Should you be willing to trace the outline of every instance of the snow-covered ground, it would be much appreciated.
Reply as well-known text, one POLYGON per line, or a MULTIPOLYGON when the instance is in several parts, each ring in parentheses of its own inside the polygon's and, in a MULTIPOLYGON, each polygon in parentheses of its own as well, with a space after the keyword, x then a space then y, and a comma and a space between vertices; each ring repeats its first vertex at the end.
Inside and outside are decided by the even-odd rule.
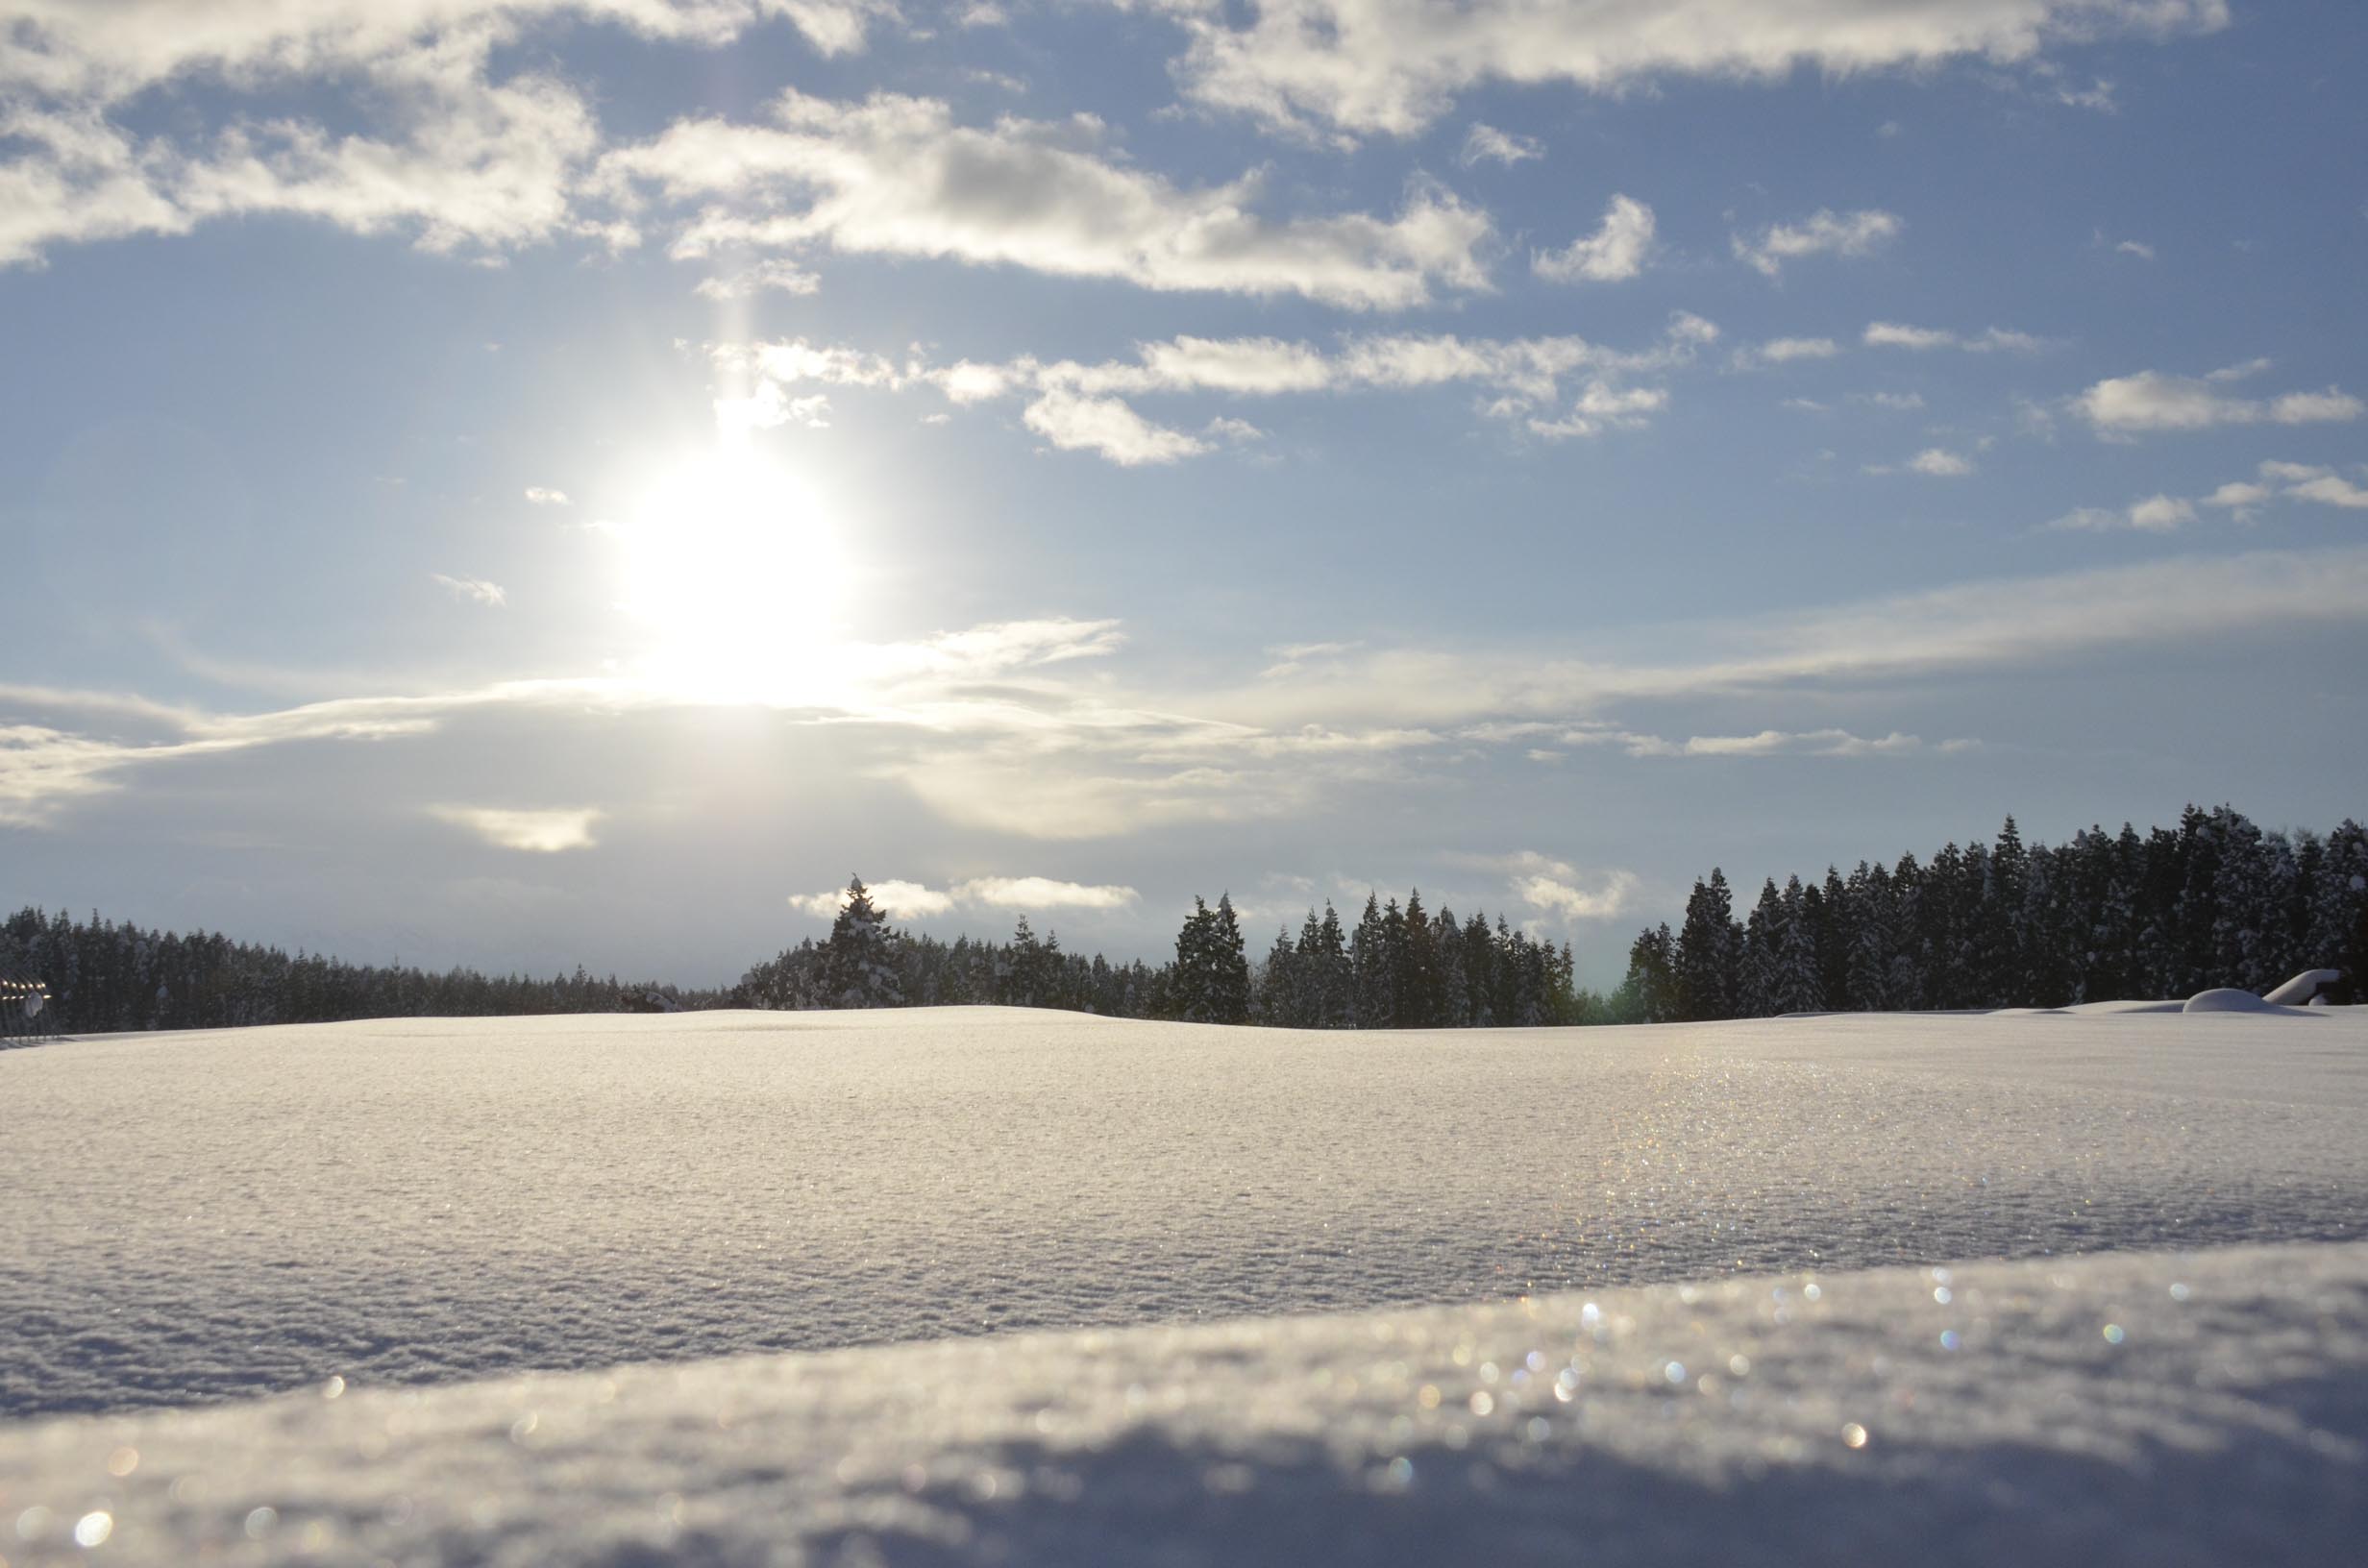
POLYGON ((1517 1304, 990 1338, 480 1382, 424 1390, 318 1390, 248 1404, 0 1428, 0 1551, 35 1561, 543 1565, 1005 1563, 1019 1565, 1603 1564, 2327 1565, 2359 1562, 2368 1514, 2368 1244, 2322 1244, 1780 1277, 1546 1297, 1517 1304))
POLYGON ((1584 1539, 1591 1560, 1794 1560, 1813 1538, 1836 1560, 1880 1560, 1915 1542, 1970 1562, 2048 1544, 2041 1560, 2314 1560, 2368 1523, 2368 1012, 1815 1018, 1624 1030, 1295 1036, 966 1009, 940 1013, 392 1022, 79 1041, 0 1054, 0 1560, 69 1553, 78 1522, 123 1560, 185 1561, 219 1532, 228 1559, 312 1553, 323 1560, 1106 1561, 1167 1545, 1174 1561, 1562 1560, 1584 1539), (983 1332, 1133 1324, 1129 1332, 974 1338, 983 1332), (1465 1305, 1359 1318, 1346 1311, 1411 1301, 1465 1305), (890 1347, 670 1366, 711 1356, 890 1347), (1578 1397, 1547 1387, 1578 1352, 1578 1397))

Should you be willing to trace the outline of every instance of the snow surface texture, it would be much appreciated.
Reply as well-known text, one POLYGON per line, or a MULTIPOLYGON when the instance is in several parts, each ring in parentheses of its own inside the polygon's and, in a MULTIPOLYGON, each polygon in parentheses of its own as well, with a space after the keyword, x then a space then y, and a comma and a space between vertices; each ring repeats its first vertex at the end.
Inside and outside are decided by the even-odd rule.
POLYGON ((33 1562, 601 1565, 1275 1564, 1835 1564, 2323 1565, 2359 1561, 2368 1515, 2368 1244, 2323 1244, 1734 1280, 1463 1308, 965 1340, 405 1389, 313 1391, 257 1403, 0 1427, 0 1551, 33 1562))
POLYGON ((2368 1236, 2368 1009, 2308 1017, 2165 1014, 1818 1019, 1559 1032, 1285 1035, 1013 1011, 406 1021, 89 1040, 0 1054, 0 1140, 10 1190, 0 1212, 0 1420, 244 1398, 342 1377, 358 1387, 1002 1332, 1344 1310, 1791 1269, 2368 1236))

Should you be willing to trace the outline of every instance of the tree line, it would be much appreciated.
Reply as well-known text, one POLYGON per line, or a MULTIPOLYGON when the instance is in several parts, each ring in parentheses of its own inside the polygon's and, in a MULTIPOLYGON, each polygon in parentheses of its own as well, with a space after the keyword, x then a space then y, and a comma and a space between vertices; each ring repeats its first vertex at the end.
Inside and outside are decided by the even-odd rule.
POLYGON ((104 920, 94 912, 86 921, 28 907, 0 922, 0 968, 46 981, 56 1025, 63 1033, 188 1029, 388 1017, 676 1011, 722 1004, 721 993, 592 976, 580 968, 570 976, 487 975, 467 968, 433 973, 412 967, 358 965, 322 955, 236 942, 215 932, 169 933, 104 920))
POLYGON ((1309 1028, 1426 1028, 1612 1022, 1608 1002, 1576 987, 1574 951, 1477 915, 1460 923, 1450 910, 1427 914, 1417 890, 1404 904, 1371 895, 1352 929, 1328 901, 1320 917, 1311 907, 1296 938, 1282 929, 1263 961, 1252 964, 1229 894, 1212 906, 1197 896, 1177 936, 1173 959, 1155 968, 1062 951, 1056 934, 1039 938, 1023 915, 1009 943, 960 938, 952 943, 893 928, 858 876, 851 880, 827 938, 808 939, 750 969, 730 993, 731 1005, 773 1010, 986 1004, 1066 1008, 1111 1017, 1309 1028))
POLYGON ((2350 819, 2330 833, 2265 831, 2228 804, 2207 811, 2189 804, 2176 827, 2084 829, 2060 847, 2024 844, 2010 816, 1993 844, 1946 845, 1925 863, 1909 853, 1891 867, 1861 861, 1846 876, 1829 866, 1821 883, 1790 875, 1781 889, 1768 878, 1744 919, 1735 919, 1732 891, 1718 869, 1695 882, 1679 930, 1660 923, 1636 937, 1615 1010, 1643 1021, 1703 1020, 1820 1011, 1909 1011, 2064 1006, 2093 1000, 2181 998, 2218 986, 2263 992, 2305 968, 2339 968, 2347 978, 2335 1000, 2368 1000, 2368 830, 2350 819))
POLYGON ((1195 899, 1170 960, 1155 966, 1070 952, 1022 916, 1008 943, 896 931, 857 878, 825 941, 803 940, 718 992, 574 973, 541 977, 357 964, 195 932, 184 935, 27 908, 0 922, 0 969, 46 981, 58 1028, 72 1033, 334 1021, 363 1017, 986 1004, 1059 1008, 1121 1017, 1323 1028, 1413 1028, 1649 1022, 1763 1017, 1791 1012, 1946 1010, 2183 996, 2223 984, 2261 992, 2304 968, 2341 968, 2349 978, 2335 999, 2368 1002, 2368 830, 2350 819, 2329 834, 2267 832, 2229 806, 2185 809, 2176 828, 2084 830, 2060 847, 2024 844, 2010 817, 1993 844, 1947 845, 1931 857, 1765 883, 1744 919, 1720 870, 1695 882, 1681 925, 1646 928, 1630 946, 1625 980, 1607 996, 1577 986, 1573 951, 1507 923, 1370 895, 1352 926, 1328 903, 1252 961, 1231 898, 1195 899))

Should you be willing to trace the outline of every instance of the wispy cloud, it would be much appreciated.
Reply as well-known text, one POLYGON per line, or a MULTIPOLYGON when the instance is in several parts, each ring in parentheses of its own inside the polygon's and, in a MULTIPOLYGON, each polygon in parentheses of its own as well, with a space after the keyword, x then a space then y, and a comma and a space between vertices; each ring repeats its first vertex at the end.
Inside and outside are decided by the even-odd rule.
POLYGON ((1903 462, 1892 464, 1871 464, 1863 466, 1862 472, 1877 476, 1907 473, 1935 478, 1962 478, 1976 472, 1975 464, 1962 453, 1936 447, 1923 450, 1903 462))
POLYGON ((1902 219, 1887 211, 1873 208, 1844 213, 1822 209, 1796 223, 1768 225, 1753 240, 1737 233, 1730 242, 1735 256, 1772 280, 1780 277, 1787 262, 1822 255, 1857 257, 1867 256, 1894 241, 1906 227, 1902 219))
POLYGON ((716 404, 719 420, 734 429, 780 422, 798 403, 793 389, 805 382, 893 391, 931 386, 958 407, 1026 396, 1023 423, 1059 448, 1091 451, 1120 464, 1166 463, 1210 452, 1211 440, 1148 419, 1124 399, 1199 393, 1241 399, 1358 392, 1401 392, 1466 383, 1492 394, 1483 412, 1550 440, 1638 427, 1668 404, 1664 378, 1689 365, 1719 335, 1715 325, 1678 311, 1656 343, 1640 349, 1617 349, 1574 336, 1470 340, 1447 334, 1361 334, 1326 345, 1268 337, 1219 339, 1186 336, 1137 345, 1135 359, 1089 363, 1024 357, 993 364, 965 359, 935 366, 916 356, 900 365, 876 353, 796 340, 715 346, 709 353, 728 389, 716 404))
POLYGON ((1739 346, 1730 356, 1730 367, 1739 371, 1754 370, 1767 365, 1831 359, 1840 352, 1838 344, 1829 337, 1778 337, 1756 344, 1739 346))
POLYGON ((2047 527, 2060 530, 2082 531, 2112 531, 2124 529, 2153 532, 2169 532, 2196 520, 2194 506, 2188 501, 2158 493, 2121 508, 2081 507, 2052 520, 2047 527))
POLYGON ((1641 274, 1654 247, 1656 217, 1650 206, 1624 195, 1614 195, 1596 232, 1577 238, 1562 250, 1533 253, 1533 271, 1542 278, 1560 282, 1625 281, 1641 274))
POLYGON ((1945 349, 1976 354, 2003 352, 2025 354, 2036 353, 2048 347, 2048 340, 2026 332, 1990 327, 1978 333, 1961 333, 1951 330, 1923 328, 1888 322, 1874 322, 1865 327, 1862 339, 1866 346, 1897 348, 1919 352, 1945 349))
POLYGON ((593 829, 607 813, 592 807, 519 809, 440 804, 428 807, 429 815, 472 832, 495 847, 530 853, 555 853, 594 846, 593 829))
POLYGON ((2222 426, 2264 424, 2298 425, 2349 422, 2368 411, 2368 404, 2333 385, 2319 391, 2297 391, 2267 398, 2245 398, 2221 389, 2269 369, 2268 360, 2257 360, 2195 378, 2149 370, 2098 381, 2073 400, 2073 408, 2099 435, 2115 436, 2205 429, 2222 426))
POLYGON ((1506 132, 1481 122, 1474 122, 1469 128, 1458 159, 1465 167, 1471 167, 1483 161, 1492 161, 1508 165, 1543 158, 1544 146, 1535 138, 1506 132))
POLYGON ((1515 0, 1479 0, 1382 18, 1347 0, 1316 0, 1234 10, 1172 1, 1162 8, 1184 31, 1190 47, 1175 68, 1190 97, 1295 130, 1314 120, 1351 133, 1413 134, 1446 111, 1460 91, 1485 82, 1565 83, 1598 92, 1676 75, 1773 80, 1802 67, 1836 77, 1889 68, 1930 68, 1952 60, 2030 61, 2060 42, 2116 33, 2154 37, 2210 31, 2228 23, 2227 0, 2019 0, 2015 4, 1867 5, 1864 0, 1792 0, 1779 8, 1758 0, 1680 0, 1674 5, 1541 6, 1515 0))
POLYGON ((454 598, 496 608, 506 605, 506 591, 500 585, 484 579, 468 576, 456 576, 438 573, 430 575, 432 579, 454 598))
POLYGON ((1100 149, 1102 123, 1088 114, 1058 122, 1002 119, 985 127, 961 124, 946 102, 879 92, 859 102, 830 102, 791 90, 773 103, 769 124, 685 119, 649 141, 604 154, 597 182, 636 224, 651 222, 662 208, 678 258, 753 250, 795 261, 822 250, 1023 267, 1054 276, 1118 279, 1150 290, 1296 296, 1354 310, 1398 310, 1429 302, 1441 288, 1468 292, 1488 285, 1479 249, 1493 232, 1490 217, 1432 182, 1415 181, 1393 218, 1351 212, 1317 216, 1269 215, 1258 170, 1219 185, 1185 187, 1100 149))

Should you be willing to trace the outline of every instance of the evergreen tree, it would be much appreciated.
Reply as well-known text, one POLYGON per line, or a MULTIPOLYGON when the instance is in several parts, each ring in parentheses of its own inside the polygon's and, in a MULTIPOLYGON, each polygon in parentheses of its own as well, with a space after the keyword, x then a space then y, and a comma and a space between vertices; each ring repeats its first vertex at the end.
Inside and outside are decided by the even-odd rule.
POLYGON ((1740 938, 1733 919, 1731 891, 1721 870, 1714 867, 1707 881, 1697 880, 1688 900, 1674 957, 1678 1016, 1690 1020, 1714 1020, 1735 1017, 1740 938))
POLYGON ((824 951, 824 991, 831 1006, 842 1008, 897 1007, 903 1003, 898 935, 888 927, 884 915, 873 903, 867 889, 858 876, 851 877, 824 951))
POLYGON ((1640 934, 1631 945, 1627 974, 1622 983, 1618 1008, 1626 1021, 1652 1023, 1674 1021, 1678 1007, 1675 963, 1676 942, 1665 922, 1640 934))
POLYGON ((1369 892, 1368 902, 1351 937, 1350 945, 1354 980, 1353 1000, 1354 1028, 1390 1028, 1394 1017, 1394 994, 1385 922, 1376 893, 1369 892))
POLYGON ((1467 920, 1463 933, 1463 961, 1467 991, 1467 1018, 1471 1027, 1492 1027, 1500 1021, 1495 1006, 1497 992, 1497 947, 1486 916, 1476 912, 1467 920))
MULTIPOLYGON (((1274 1027, 1307 1028, 1305 999, 1299 958, 1287 927, 1281 927, 1254 984, 1254 1014, 1259 1021, 1274 1027)), ((1311 909, 1308 922, 1313 927, 1315 918, 1311 909)))
POLYGON ((1171 981, 1165 996, 1170 1015, 1181 1021, 1197 1022, 1213 1021, 1213 985, 1216 967, 1216 916, 1200 895, 1194 896, 1194 909, 1179 928, 1171 981))
POLYGON ((1470 995, 1464 961, 1464 934, 1450 910, 1443 907, 1431 923, 1431 947, 1437 961, 1437 1011, 1434 1021, 1438 1027, 1466 1028, 1470 1022, 1470 995))
POLYGON ((1244 937, 1228 894, 1221 893, 1212 928, 1211 964, 1208 996, 1212 1022, 1245 1024, 1249 1018, 1250 989, 1244 937))
MULTIPOLYGON (((1314 928, 1313 961, 1307 968, 1311 997, 1312 1026, 1323 1028, 1353 1028, 1356 1010, 1355 972, 1344 930, 1334 906, 1327 900, 1321 921, 1314 928)), ((1309 955, 1309 933, 1303 928, 1301 943, 1302 957, 1309 955)))
POLYGON ((1398 1027, 1418 1029, 1436 1027, 1442 1007, 1440 992, 1440 967, 1434 946, 1431 923, 1417 889, 1412 891, 1402 918, 1402 935, 1397 939, 1394 973, 1398 1027))

